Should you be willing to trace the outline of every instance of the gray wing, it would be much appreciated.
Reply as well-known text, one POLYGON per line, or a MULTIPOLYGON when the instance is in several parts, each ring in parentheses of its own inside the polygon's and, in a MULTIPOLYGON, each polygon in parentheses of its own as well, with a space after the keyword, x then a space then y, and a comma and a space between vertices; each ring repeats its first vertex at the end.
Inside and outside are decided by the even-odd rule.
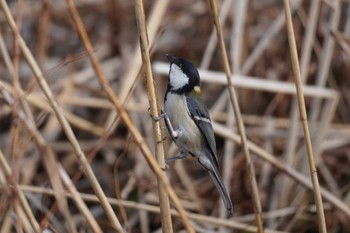
POLYGON ((189 96, 186 96, 187 108, 188 106, 189 113, 197 126, 200 130, 203 136, 203 138, 205 142, 209 148, 208 148, 211 153, 209 153, 213 156, 210 159, 214 161, 217 167, 218 167, 218 162, 216 154, 216 145, 214 133, 211 122, 209 114, 206 106, 202 98, 193 98, 189 96))

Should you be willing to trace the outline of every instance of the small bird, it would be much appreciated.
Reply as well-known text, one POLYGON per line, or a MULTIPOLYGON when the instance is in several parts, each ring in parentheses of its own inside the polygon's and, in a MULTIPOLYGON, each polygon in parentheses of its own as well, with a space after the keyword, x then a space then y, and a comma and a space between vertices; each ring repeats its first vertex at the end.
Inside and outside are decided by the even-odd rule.
POLYGON ((171 161, 184 158, 189 154, 196 158, 199 162, 209 173, 219 191, 225 206, 228 212, 228 216, 232 216, 233 206, 230 197, 223 183, 218 170, 218 162, 216 152, 216 145, 215 138, 208 110, 203 100, 200 88, 200 77, 197 68, 188 60, 181 58, 177 58, 167 54, 167 57, 170 63, 170 69, 168 79, 168 84, 164 102, 164 112, 156 120, 165 119, 165 124, 172 139, 180 149, 180 153, 176 156, 166 160, 167 163, 171 161))

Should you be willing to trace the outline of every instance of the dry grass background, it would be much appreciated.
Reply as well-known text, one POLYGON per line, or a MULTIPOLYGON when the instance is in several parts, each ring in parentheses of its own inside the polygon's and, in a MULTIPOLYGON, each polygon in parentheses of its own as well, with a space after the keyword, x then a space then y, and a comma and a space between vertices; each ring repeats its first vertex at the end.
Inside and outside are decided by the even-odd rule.
MULTIPOLYGON (((2 0, 0 47, 1 56, 0 99, 0 232, 39 232, 45 228, 55 232, 112 232, 122 228, 128 232, 162 232, 159 198, 157 178, 162 172, 152 159, 155 147, 147 90, 151 84, 146 82, 147 65, 142 66, 134 1, 97 0, 83 0, 75 1, 78 12, 72 14, 72 1, 29 0, 7 1, 11 12, 5 17, 6 0, 2 0), (89 41, 81 40, 81 32, 75 24, 79 12, 89 41), (19 29, 22 39, 11 31, 16 27, 19 29), (16 20, 9 26, 10 15, 16 20), (119 114, 114 110, 126 108, 119 114)), ((224 0, 217 1, 223 36, 233 76, 232 80, 238 99, 255 173, 265 232, 319 232, 315 203, 302 125, 300 121, 283 2, 279 0, 224 0)), ((165 57, 166 52, 189 59, 200 68, 203 92, 211 113, 217 138, 218 153, 223 177, 234 203, 234 217, 225 220, 226 213, 217 191, 206 172, 191 158, 175 162, 166 173, 169 180, 160 178, 169 192, 175 191, 170 197, 177 210, 185 209, 187 214, 171 210, 171 228, 163 231, 185 232, 190 226, 197 232, 257 232, 257 226, 246 158, 242 149, 228 92, 222 52, 218 45, 209 1, 170 1, 144 1, 155 89, 160 105, 163 99, 169 65, 165 57), (187 217, 191 226, 185 225, 187 217)), ((337 0, 290 0, 296 45, 299 55, 300 73, 309 121, 311 141, 321 189, 327 232, 350 232, 350 149, 349 67, 350 51, 350 2, 337 0)), ((167 139, 164 144, 166 157, 176 153, 176 149, 167 139)))

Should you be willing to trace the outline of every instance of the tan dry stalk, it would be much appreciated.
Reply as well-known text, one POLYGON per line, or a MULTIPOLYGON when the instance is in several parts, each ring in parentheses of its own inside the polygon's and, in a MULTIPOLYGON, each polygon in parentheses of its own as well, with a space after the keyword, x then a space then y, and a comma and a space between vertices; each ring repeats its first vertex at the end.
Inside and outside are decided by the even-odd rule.
MULTIPOLYGON (((148 38, 144 9, 142 0, 136 0, 135 9, 136 16, 138 29, 140 37, 140 44, 142 59, 146 74, 147 88, 151 114, 153 116, 159 116, 159 112, 160 114, 154 83, 148 47, 148 38)), ((164 233, 173 232, 171 215, 170 212, 170 208, 169 199, 164 186, 158 177, 158 192, 160 204, 162 229, 164 233)), ((160 121, 152 121, 156 156, 159 166, 163 168, 165 167, 164 150, 163 138, 162 133, 160 121)), ((164 170, 161 175, 165 178, 167 173, 164 170)))
POLYGON ((210 0, 210 6, 212 11, 214 23, 217 31, 217 35, 222 58, 227 80, 227 85, 232 106, 234 113, 236 117, 236 122, 237 126, 241 139, 243 150, 246 160, 249 178, 252 189, 253 203, 254 210, 256 217, 256 221, 259 233, 264 232, 263 225, 262 214, 262 210, 259 196, 259 192, 256 180, 254 167, 251 158, 247 143, 247 139, 238 101, 234 88, 232 83, 231 76, 232 75, 229 63, 220 23, 217 9, 216 0, 210 0))
MULTIPOLYGON (((18 219, 16 224, 13 224, 18 230, 19 233, 25 232, 26 233, 32 233, 33 231, 33 230, 27 218, 26 217, 25 213, 21 207, 17 212, 16 210, 10 211, 17 215, 19 219, 18 219)), ((11 232, 10 230, 9 232, 11 232)))
POLYGON ((130 133, 135 141, 139 146, 142 153, 145 157, 151 168, 156 175, 161 181, 165 187, 170 197, 178 211, 182 219, 184 225, 189 232, 194 232, 188 219, 188 217, 179 199, 165 176, 163 176, 163 172, 154 158, 151 151, 144 140, 142 136, 135 126, 127 112, 126 112, 118 98, 115 95, 104 75, 97 59, 94 54, 93 49, 86 32, 81 19, 74 3, 72 0, 67 0, 77 31, 84 45, 90 59, 91 64, 101 85, 107 96, 114 106, 118 111, 121 117, 129 130, 130 133))
MULTIPOLYGON (((128 103, 127 97, 132 91, 132 87, 136 81, 142 65, 141 53, 139 44, 137 42, 135 48, 129 60, 126 74, 122 75, 121 84, 117 91, 119 99, 123 104, 128 103)), ((160 29, 160 26, 163 21, 164 15, 166 11, 167 7, 169 3, 169 0, 156 0, 158 1, 153 1, 154 3, 148 17, 147 33, 148 37, 148 43, 151 48, 156 38, 156 36, 160 29)), ((108 127, 113 119, 114 119, 116 115, 115 111, 112 111, 109 116, 107 122, 104 126, 108 127)))
POLYGON ((62 166, 59 164, 56 166, 58 166, 59 174, 64 184, 70 193, 72 198, 76 204, 78 208, 82 213, 86 219, 86 220, 91 227, 94 233, 101 233, 103 232, 93 215, 90 213, 89 209, 84 202, 82 198, 77 190, 69 176, 62 166))
MULTIPOLYGON (((189 218, 197 222, 202 223, 211 224, 217 226, 224 226, 230 228, 239 230, 243 232, 257 232, 257 227, 244 223, 239 222, 234 219, 221 219, 214 217, 206 216, 198 214, 188 213, 189 218)), ((130 201, 117 199, 113 198, 108 198, 112 206, 123 206, 127 208, 142 210, 152 213, 160 213, 159 207, 157 206, 130 201)), ((46 195, 54 195, 54 191, 52 189, 34 186, 24 185, 20 185, 21 190, 25 192, 39 193, 46 195)), ((82 199, 87 202, 98 202, 98 200, 94 194, 79 193, 82 199)), ((282 231, 266 229, 265 233, 287 233, 282 231)), ((172 208, 171 214, 177 217, 180 215, 172 208)), ((65 194, 68 198, 72 198, 72 194, 65 192, 65 194)))
POLYGON ((19 45, 25 58, 33 73, 35 78, 46 97, 51 107, 55 113, 57 118, 63 129, 67 137, 70 142, 77 157, 84 170, 86 175, 90 182, 92 187, 99 198, 104 209, 113 227, 120 232, 123 231, 121 226, 112 208, 109 204, 106 197, 85 156, 79 144, 77 139, 74 134, 72 129, 67 120, 63 114, 62 110, 54 98, 52 93, 43 75, 43 73, 39 67, 38 64, 18 31, 18 30, 9 8, 5 0, 0 0, 0 6, 11 29, 14 34, 17 34, 19 41, 19 45))
POLYGON ((319 227, 319 231, 323 233, 327 232, 325 219, 322 200, 318 178, 312 148, 312 146, 308 124, 306 109, 304 100, 302 83, 300 75, 298 56, 294 34, 292 19, 288 0, 284 0, 284 7, 286 18, 286 24, 290 49, 292 64, 293 71, 297 94, 301 122, 303 127, 305 140, 309 163, 310 172, 312 180, 313 185, 313 189, 317 213, 319 227))
MULTIPOLYGON (((319 68, 317 74, 316 82, 316 86, 325 86, 331 67, 333 51, 334 51, 335 39, 331 32, 338 31, 340 18, 342 14, 343 8, 340 0, 331 1, 331 6, 332 12, 329 18, 329 25, 327 29, 326 39, 323 44, 323 48, 320 57, 320 63, 319 68)), ((320 99, 314 99, 311 104, 310 113, 310 119, 313 124, 316 120, 321 108, 321 103, 320 99)))
MULTIPOLYGON (((84 130, 93 134, 97 136, 99 136, 103 135, 104 131, 104 129, 74 114, 64 109, 62 109, 62 111, 68 122, 72 125, 80 129, 84 130)), ((51 112, 55 113, 42 95, 32 94, 28 94, 25 92, 21 93, 23 94, 20 93, 23 97, 25 101, 23 101, 27 106, 27 102, 32 106, 34 106, 45 111, 51 112)), ((11 93, 15 90, 13 87, 7 83, 0 80, 0 87, 11 93)), ((26 106, 23 106, 24 110, 26 110, 26 106)), ((27 115, 28 111, 26 111, 27 115)))
MULTIPOLYGON (((27 129, 31 134, 40 149, 45 168, 50 180, 51 184, 55 191, 55 197, 59 204, 59 208, 65 219, 70 232, 75 233, 77 232, 73 219, 69 211, 68 206, 66 200, 62 195, 63 185, 60 180, 58 176, 58 171, 56 168, 56 157, 51 147, 47 145, 45 140, 40 133, 36 127, 33 115, 28 104, 25 100, 24 96, 25 96, 24 92, 18 80, 14 83, 13 87, 7 97, 3 96, 11 107, 12 105, 12 109, 13 114, 19 118, 23 123, 27 129), (24 110, 17 109, 16 100, 15 98, 18 98, 20 105, 24 110), (10 93, 13 93, 13 98, 11 98, 10 93)), ((17 69, 10 69, 10 67, 17 67, 16 63, 12 64, 10 61, 11 65, 12 66, 8 66, 10 72, 14 80, 17 78, 17 72, 13 72, 17 69)), ((1 54, 8 54, 7 48, 0 48, 2 49, 1 54)), ((5 90, 2 90, 4 95, 5 90)), ((1 86, 1 80, 0 82, 0 88, 1 86)))
MULTIPOLYGON (((17 188, 17 184, 12 184, 17 190, 22 207, 33 229, 36 233, 40 233, 41 232, 40 227, 34 216, 34 215, 21 189, 17 188)), ((6 176, 6 177, 11 178, 12 176, 12 172, 11 168, 7 162, 1 150, 0 151, 0 165, 2 168, 6 176)))
POLYGON ((40 12, 40 14, 38 34, 37 39, 38 37, 38 46, 36 52, 38 59, 37 59, 40 66, 41 67, 43 67, 44 63, 45 59, 46 61, 47 52, 49 45, 49 36, 48 36, 50 28, 52 12, 52 0, 45 0, 43 1, 42 2, 42 6, 40 12))
MULTIPOLYGON (((283 12, 281 12, 276 18, 272 24, 267 29, 263 36, 256 45, 253 50, 247 58, 246 58, 241 71, 242 74, 248 74, 252 69, 255 64, 257 64, 257 61, 262 58, 265 51, 266 51, 269 46, 274 46, 270 44, 274 43, 274 39, 273 38, 277 36, 283 28, 285 22, 285 18, 283 12)), ((292 12, 299 10, 299 9, 304 1, 299 0, 295 0, 293 1, 292 2, 292 12)))
MULTIPOLYGON (((296 181, 301 185, 311 190, 313 189, 312 184, 309 178, 305 176, 291 167, 286 165, 281 162, 273 155, 269 152, 257 145, 250 141, 248 141, 248 146, 251 151, 265 161, 269 163, 296 181)), ((335 195, 330 192, 324 188, 321 188, 320 190, 323 197, 332 204, 344 213, 350 220, 350 209, 347 204, 335 195)), ((213 122, 213 126, 215 133, 221 136, 234 141, 239 144, 241 144, 240 136, 234 133, 227 129, 227 127, 213 122)))
MULTIPOLYGON (((131 56, 130 63, 131 64, 128 68, 127 73, 123 77, 121 85, 118 91, 118 95, 122 103, 126 100, 128 94, 132 88, 133 84, 137 78, 139 73, 142 66, 141 54, 140 47, 137 42, 135 50, 131 56)), ((151 10, 149 14, 147 24, 148 22, 147 28, 148 42, 149 46, 152 46, 156 38, 157 33, 160 29, 160 25, 162 24, 167 7, 169 3, 169 0, 158 0, 156 1, 151 1, 154 3, 151 10)))
MULTIPOLYGON (((307 79, 307 73, 309 72, 309 68, 310 58, 312 53, 312 49, 314 44, 315 33, 318 22, 318 18, 321 1, 317 0, 313 0, 310 7, 309 12, 309 17, 307 21, 306 33, 302 48, 300 69, 301 73, 301 79, 304 85, 307 79)), ((288 164, 295 164, 296 156, 295 156, 297 148, 298 140, 298 135, 300 127, 299 120, 298 106, 296 97, 293 97, 290 116, 291 120, 290 127, 288 135, 287 144, 284 152, 285 162, 288 164)), ((280 208, 288 205, 290 201, 289 196, 290 191, 294 188, 294 184, 289 180, 283 178, 278 181, 281 183, 276 185, 280 187, 281 192, 279 200, 280 205, 279 206, 280 208)))
MULTIPOLYGON (((7 210, 6 213, 4 213, 2 220, 2 224, 0 228, 0 232, 11 232, 13 220, 12 216, 12 212, 11 210, 7 210)), ((29 229, 31 229, 30 224, 28 221, 29 229)))

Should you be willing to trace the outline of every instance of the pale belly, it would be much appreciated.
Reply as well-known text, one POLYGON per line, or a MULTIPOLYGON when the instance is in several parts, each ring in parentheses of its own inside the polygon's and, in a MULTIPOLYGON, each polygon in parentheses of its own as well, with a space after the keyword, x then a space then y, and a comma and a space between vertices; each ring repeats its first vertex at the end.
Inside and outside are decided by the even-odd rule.
POLYGON ((200 153, 201 149, 201 134, 197 126, 191 118, 186 107, 185 101, 186 101, 184 96, 176 95, 167 95, 167 100, 164 109, 168 116, 173 127, 173 129, 179 133, 179 137, 174 142, 184 151, 189 152, 197 157, 200 153))

